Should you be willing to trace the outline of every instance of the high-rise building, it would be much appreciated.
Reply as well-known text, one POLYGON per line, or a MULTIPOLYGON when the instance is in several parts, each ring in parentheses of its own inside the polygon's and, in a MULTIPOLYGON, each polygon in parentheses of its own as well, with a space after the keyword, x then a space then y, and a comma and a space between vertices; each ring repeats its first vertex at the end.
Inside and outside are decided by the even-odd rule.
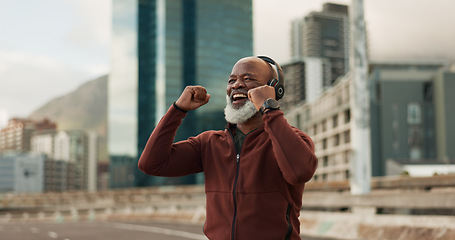
POLYGON ((57 124, 53 122, 48 119, 44 119, 41 121, 35 121, 28 119, 13 118, 9 120, 8 125, 4 128, 0 130, 0 152, 11 151, 26 152, 31 150, 31 138, 34 132, 49 129, 57 129, 57 124))
MULTIPOLYGON (((428 175, 435 173, 446 173, 455 167, 455 149, 448 147, 453 145, 455 141, 455 130, 453 126, 447 123, 455 121, 455 114, 448 109, 455 100, 451 92, 455 91, 455 73, 443 69, 444 63, 384 62, 370 64, 369 75, 370 109, 372 176, 379 176, 397 175, 405 171, 415 174, 411 171, 418 167, 425 168, 425 171, 419 170, 420 177, 424 171, 428 175), (444 171, 440 171, 442 165, 447 166, 444 171)), ((286 113, 286 117, 290 123, 308 133, 312 138, 315 144, 315 153, 319 159, 317 171, 314 176, 314 181, 341 181, 350 179, 351 175, 352 154, 355 149, 352 143, 352 129, 354 120, 351 115, 352 105, 350 89, 352 84, 351 76, 345 76, 314 101, 303 104, 286 113)))
POLYGON ((11 151, 6 153, 0 153, 0 192, 34 193, 43 192, 45 184, 44 168, 46 157, 44 154, 38 154, 26 152, 19 152, 11 151))
POLYGON ((313 57, 327 59, 330 64, 330 76, 328 82, 324 82, 324 86, 327 87, 334 83, 336 79, 347 73, 349 66, 349 25, 348 6, 331 3, 325 3, 321 12, 311 12, 303 18, 294 20, 291 26, 291 56, 294 60, 303 57, 313 57))
POLYGON ((350 179, 350 160, 353 149, 351 141, 351 134, 350 93, 350 84, 353 82, 345 76, 333 86, 325 91, 314 101, 299 105, 286 113, 286 117, 291 125, 295 126, 310 135, 315 145, 315 153, 318 158, 318 166, 313 179, 316 181, 341 181, 350 179))
POLYGON ((392 170, 389 166, 404 165, 441 164, 455 164, 455 148, 448 147, 455 145, 455 128, 449 123, 455 121, 455 114, 450 110, 451 104, 455 99, 452 93, 455 89, 455 73, 444 70, 442 63, 407 63, 374 63, 371 72, 369 81, 372 95, 371 108, 372 154, 373 176, 389 175, 392 170))
MULTIPOLYGON (((112 72, 109 79, 108 114, 108 146, 111 159, 122 159, 129 163, 131 158, 136 163, 150 134, 167 109, 177 100, 186 85, 203 85, 211 95, 210 102, 202 108, 188 114, 177 134, 176 140, 183 139, 207 129, 222 129, 225 124, 223 110, 225 105, 226 81, 233 65, 241 57, 252 55, 252 0, 143 0, 113 0, 113 17, 112 72)), ((135 165, 134 186, 141 186, 167 184, 171 182, 176 184, 201 182, 199 177, 191 176, 181 180, 154 178, 141 173, 135 165)), ((124 177, 111 175, 111 178, 124 177)), ((122 185, 117 181, 117 185, 122 185)))
POLYGON ((95 191, 97 184, 97 176, 98 152, 97 137, 96 133, 79 130, 57 131, 53 130, 35 131, 31 139, 32 145, 31 151, 37 153, 46 154, 48 158, 46 162, 46 186, 45 191, 84 190, 95 191))
POLYGON ((30 140, 31 144, 31 148, 30 150, 35 153, 42 153, 47 155, 48 157, 53 158, 55 149, 54 148, 54 138, 57 133, 57 129, 46 129, 48 130, 43 130, 34 132, 30 140))
POLYGON ((284 74, 286 93, 280 103, 280 108, 285 112, 305 102, 310 102, 314 101, 328 88, 330 80, 330 63, 327 59, 316 57, 303 57, 296 59, 284 64, 282 66, 284 74))

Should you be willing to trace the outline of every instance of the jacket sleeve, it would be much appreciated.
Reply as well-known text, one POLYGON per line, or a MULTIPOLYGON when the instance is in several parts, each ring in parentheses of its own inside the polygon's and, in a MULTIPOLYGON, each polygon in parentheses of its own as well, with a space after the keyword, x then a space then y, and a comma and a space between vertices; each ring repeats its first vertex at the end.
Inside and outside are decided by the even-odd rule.
POLYGON ((318 160, 314 153, 314 143, 308 135, 290 125, 284 117, 282 111, 278 110, 270 111, 263 115, 263 119, 265 124, 264 129, 268 133, 273 145, 273 151, 279 167, 286 181, 291 184, 295 185, 305 183, 311 179, 317 167, 318 160))
POLYGON ((139 159, 138 164, 139 169, 145 173, 150 175, 172 177, 183 176, 203 171, 199 145, 196 138, 190 138, 187 140, 173 143, 176 132, 186 114, 173 106, 172 105, 153 131, 139 159))

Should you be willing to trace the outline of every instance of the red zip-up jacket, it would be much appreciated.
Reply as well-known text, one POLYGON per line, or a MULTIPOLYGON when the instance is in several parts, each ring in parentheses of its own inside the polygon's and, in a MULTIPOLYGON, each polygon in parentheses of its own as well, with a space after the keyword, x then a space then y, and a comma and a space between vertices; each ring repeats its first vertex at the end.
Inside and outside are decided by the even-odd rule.
POLYGON ((314 146, 310 137, 296 128, 290 126, 280 110, 270 111, 263 115, 264 125, 246 135, 240 154, 236 154, 232 132, 228 129, 221 131, 207 131, 183 141, 173 143, 174 137, 178 128, 186 114, 171 105, 151 135, 139 160, 139 168, 144 172, 151 175, 173 177, 203 172, 205 176, 206 206, 206 222, 204 226, 204 232, 209 239, 220 240, 234 239, 243 240, 259 239, 263 240, 292 239, 300 239, 300 223, 298 219, 302 202, 302 196, 305 182, 311 179, 317 167, 317 159, 314 153, 314 146))

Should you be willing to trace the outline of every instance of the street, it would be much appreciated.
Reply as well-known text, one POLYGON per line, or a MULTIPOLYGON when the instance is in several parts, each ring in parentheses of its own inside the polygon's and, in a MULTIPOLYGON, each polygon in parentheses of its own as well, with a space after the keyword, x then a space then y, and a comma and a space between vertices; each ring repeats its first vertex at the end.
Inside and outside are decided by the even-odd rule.
MULTIPOLYGON (((54 239, 63 240, 143 240, 168 240, 207 239, 202 232, 202 225, 196 225, 177 223, 163 223, 149 222, 131 223, 109 222, 66 222, 64 223, 14 223, 0 224, 0 239, 5 240, 50 240, 54 239)), ((301 237, 305 240, 331 240, 327 238, 323 238, 301 237)))

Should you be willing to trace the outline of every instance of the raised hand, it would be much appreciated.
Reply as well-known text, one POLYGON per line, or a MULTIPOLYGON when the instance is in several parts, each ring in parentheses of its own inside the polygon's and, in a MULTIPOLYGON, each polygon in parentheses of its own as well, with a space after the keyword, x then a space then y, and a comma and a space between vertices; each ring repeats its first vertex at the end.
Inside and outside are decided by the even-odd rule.
POLYGON ((275 90, 273 87, 266 85, 262 85, 264 86, 257 87, 249 90, 248 93, 248 97, 250 100, 255 106, 258 111, 260 107, 261 107, 268 98, 272 98, 275 99, 275 90))
POLYGON ((205 88, 201 86, 187 86, 182 93, 179 98, 175 103, 177 106, 183 110, 188 111, 196 109, 208 103, 210 96, 205 88))

